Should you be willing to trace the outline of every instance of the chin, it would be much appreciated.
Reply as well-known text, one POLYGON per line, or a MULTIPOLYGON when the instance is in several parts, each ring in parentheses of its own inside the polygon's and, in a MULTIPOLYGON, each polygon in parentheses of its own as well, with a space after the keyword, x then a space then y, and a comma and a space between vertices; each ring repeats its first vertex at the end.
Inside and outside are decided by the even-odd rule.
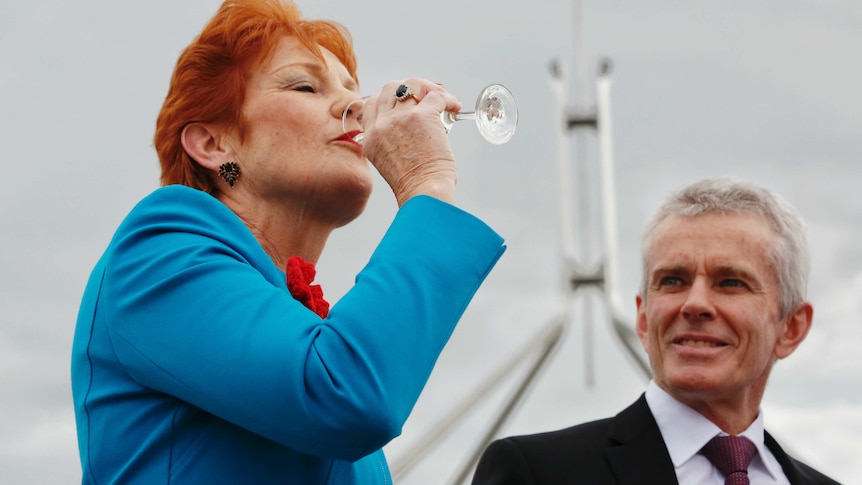
POLYGON ((666 390, 673 391, 672 394, 683 394, 708 392, 719 387, 723 380, 715 368, 689 367, 681 369, 674 369, 665 373, 663 380, 666 390))
POLYGON ((339 202, 336 216, 337 220, 336 227, 341 227, 351 222, 360 216, 364 212, 371 194, 370 186, 367 191, 363 190, 356 191, 349 193, 342 192, 339 202))
POLYGON ((374 179, 370 170, 370 164, 366 164, 364 169, 358 168, 329 175, 324 185, 311 192, 322 217, 326 218, 336 227, 341 227, 353 221, 362 214, 371 196, 374 185, 374 179))
POLYGON ((373 191, 374 183, 374 178, 370 162, 366 161, 361 168, 356 168, 350 175, 345 177, 343 183, 340 184, 343 190, 357 198, 364 197, 366 201, 373 191))
POLYGON ((341 227, 346 225, 350 223, 356 219, 361 215, 365 208, 367 200, 367 197, 364 202, 355 206, 350 209, 346 209, 341 213, 336 222, 335 227, 341 227))

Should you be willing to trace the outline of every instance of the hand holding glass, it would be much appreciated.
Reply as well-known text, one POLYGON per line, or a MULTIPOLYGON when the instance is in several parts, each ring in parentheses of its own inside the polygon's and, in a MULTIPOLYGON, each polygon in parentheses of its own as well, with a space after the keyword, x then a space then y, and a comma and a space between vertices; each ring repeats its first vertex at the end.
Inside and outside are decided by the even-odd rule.
MULTIPOLYGON (((502 144, 508 142, 515 132, 518 121, 518 109, 512 94, 505 86, 498 84, 490 84, 483 89, 476 100, 474 111, 453 113, 449 112, 441 112, 441 122, 448 133, 456 121, 473 119, 482 136, 489 142, 495 144, 502 144)), ((344 132, 348 131, 347 126, 349 116, 361 121, 361 111, 367 97, 352 101, 345 109, 342 116, 344 132)), ((353 139, 361 144, 365 133, 361 133, 353 139)))

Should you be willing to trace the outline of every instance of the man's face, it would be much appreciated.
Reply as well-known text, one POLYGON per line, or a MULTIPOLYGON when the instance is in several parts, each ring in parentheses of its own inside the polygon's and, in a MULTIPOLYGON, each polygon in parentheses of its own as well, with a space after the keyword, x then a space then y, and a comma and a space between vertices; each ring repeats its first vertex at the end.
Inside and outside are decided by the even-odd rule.
POLYGON ((657 227, 646 255, 647 270, 645 299, 638 298, 637 332, 650 358, 656 383, 679 400, 697 409, 700 404, 720 402, 758 407, 773 362, 790 354, 801 341, 810 325, 811 310, 808 304, 784 318, 779 318, 779 284, 768 255, 776 236, 762 218, 751 214, 707 214, 694 217, 670 216, 657 227))

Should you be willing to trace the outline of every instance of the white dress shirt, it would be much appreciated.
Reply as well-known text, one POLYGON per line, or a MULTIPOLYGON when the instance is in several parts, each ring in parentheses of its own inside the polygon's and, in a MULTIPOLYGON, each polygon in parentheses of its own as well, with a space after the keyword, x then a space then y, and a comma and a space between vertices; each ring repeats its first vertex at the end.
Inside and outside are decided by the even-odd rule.
MULTIPOLYGON (((678 401, 657 385, 654 381, 650 381, 645 394, 648 405, 657 423, 673 463, 679 484, 684 485, 698 485, 709 484, 724 485, 724 477, 699 451, 708 441, 717 435, 727 435, 713 423, 693 409, 678 401)), ((763 414, 761 410, 750 427, 740 434, 753 442, 757 448, 758 453, 749 466, 748 472, 751 485, 771 484, 790 485, 780 465, 764 443, 763 414)))

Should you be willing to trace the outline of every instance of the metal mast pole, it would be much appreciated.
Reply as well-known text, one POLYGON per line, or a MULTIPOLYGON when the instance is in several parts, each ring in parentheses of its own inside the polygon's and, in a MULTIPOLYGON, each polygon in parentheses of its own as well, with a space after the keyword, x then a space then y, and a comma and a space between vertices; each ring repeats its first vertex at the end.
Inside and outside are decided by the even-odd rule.
MULTIPOLYGON (((592 242, 590 237, 592 225, 592 217, 589 204, 591 175, 588 160, 589 156, 587 134, 584 130, 576 130, 575 137, 577 153, 578 179, 580 240, 581 244, 580 257, 581 265, 591 264, 593 256, 592 242)), ((575 71, 574 83, 576 112, 588 110, 589 95, 588 90, 588 61, 586 50, 583 5, 583 0, 574 0, 573 34, 575 71)), ((593 298, 586 294, 582 299, 581 313, 583 326, 583 344, 585 371, 585 382, 588 387, 595 386, 595 374, 593 298)), ((568 106, 566 103, 559 106, 568 106)))
MULTIPOLYGON (((617 287, 618 261, 615 190, 611 128, 610 83, 611 66, 609 61, 601 61, 596 84, 596 107, 587 107, 587 64, 583 34, 581 0, 575 0, 575 47, 577 67, 575 109, 568 109, 566 64, 558 60, 551 63, 550 87, 554 97, 552 118, 556 120, 554 131, 558 156, 560 214, 558 252, 563 273, 561 307, 560 312, 509 360, 459 403, 442 421, 438 427, 418 442, 391 469, 396 480, 403 476, 469 412, 522 363, 536 355, 526 374, 516 383, 514 391, 505 402, 452 483, 460 485, 468 479, 484 449, 492 441, 520 403, 525 399, 530 387, 550 360, 572 319, 571 312, 578 290, 585 286, 594 287, 601 292, 615 333, 629 355, 648 379, 651 373, 634 330, 623 315, 617 287), (603 254, 598 268, 586 270, 587 265, 594 266, 590 236, 593 232, 591 208, 593 176, 590 171, 587 133, 590 129, 598 135, 600 194, 602 224, 603 254), (578 217, 580 224, 580 263, 575 254, 573 175, 570 152, 569 131, 576 129, 579 190, 578 217)), ((592 306, 590 298, 583 300, 584 350, 586 361, 586 384, 591 387, 595 381, 593 346, 592 306)))

